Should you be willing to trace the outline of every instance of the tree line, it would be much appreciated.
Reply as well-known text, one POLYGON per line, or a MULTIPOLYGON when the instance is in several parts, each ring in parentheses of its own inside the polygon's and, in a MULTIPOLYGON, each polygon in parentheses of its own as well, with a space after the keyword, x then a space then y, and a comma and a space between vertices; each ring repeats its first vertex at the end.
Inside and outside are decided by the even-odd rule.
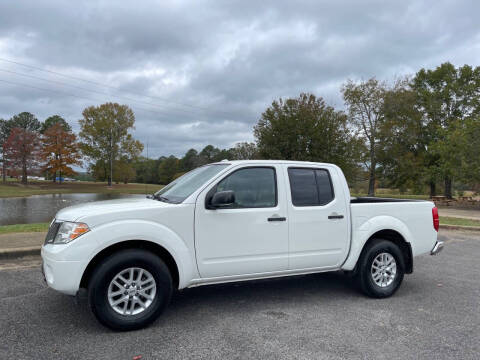
POLYGON ((91 106, 83 110, 83 118, 79 121, 81 129, 78 135, 74 134, 70 125, 59 115, 50 116, 44 122, 40 122, 34 115, 28 112, 22 112, 8 120, 0 119, 0 132, 1 168, 3 183, 7 181, 7 176, 14 177, 20 177, 23 184, 27 184, 28 175, 39 175, 44 174, 45 178, 54 181, 61 180, 65 177, 77 175, 72 166, 82 166, 84 158, 89 161, 89 170, 97 180, 107 181, 110 186, 114 180, 127 182, 135 177, 133 165, 142 151, 144 146, 138 141, 134 139, 130 132, 133 128, 135 120, 133 112, 128 106, 114 103, 107 103, 99 106, 91 106))
POLYGON ((397 80, 390 84, 372 78, 364 81, 347 81, 341 88, 346 110, 336 110, 312 94, 302 94, 296 98, 277 100, 264 112, 254 131, 260 157, 276 159, 291 159, 330 162, 338 164, 345 172, 350 184, 368 179, 368 194, 373 196, 379 182, 386 186, 423 194, 427 188, 430 196, 436 196, 440 187, 447 198, 451 198, 453 181, 478 190, 480 181, 480 67, 463 66, 457 68, 448 62, 433 69, 422 69, 412 76, 397 80))
POLYGON ((373 196, 378 185, 412 191, 421 195, 427 190, 432 197, 442 190, 446 197, 451 198, 453 182, 478 189, 480 180, 480 67, 462 66, 457 68, 448 62, 433 69, 421 69, 416 74, 387 83, 373 78, 361 81, 346 81, 340 89, 345 103, 345 109, 336 109, 314 94, 302 93, 298 97, 274 100, 261 115, 253 130, 255 141, 238 143, 229 149, 222 149, 209 145, 200 150, 191 149, 181 158, 171 156, 152 159, 141 156, 143 144, 133 138, 131 131, 134 127, 135 117, 129 106, 110 103, 86 108, 83 112, 78 137, 74 134, 67 122, 58 115, 50 117, 42 124, 31 113, 21 113, 8 120, 0 120, 0 144, 2 151, 2 174, 21 174, 23 183, 27 181, 27 172, 36 169, 49 175, 53 180, 58 176, 74 174, 72 165, 80 165, 82 159, 87 159, 90 173, 97 181, 154 183, 165 184, 198 166, 227 159, 283 159, 335 163, 341 167, 351 185, 367 183, 367 193, 373 196))
POLYGON ((346 81, 340 89, 346 107, 340 110, 328 105, 322 98, 309 93, 302 93, 298 97, 275 100, 262 114, 254 129, 255 143, 240 143, 230 149, 219 149, 209 145, 199 152, 192 148, 180 159, 173 157, 162 157, 156 160, 141 159, 136 163, 137 181, 146 182, 166 183, 185 172, 205 163, 229 159, 283 159, 334 163, 342 168, 351 186, 358 192, 363 192, 362 184, 366 182, 366 192, 373 197, 378 185, 433 196, 438 195, 442 191, 447 198, 451 198, 454 179, 459 186, 480 190, 480 67, 462 66, 458 68, 447 62, 434 69, 421 69, 416 74, 387 83, 373 78, 362 81, 346 81))
POLYGON ((20 176, 23 184, 27 184, 27 175, 38 172, 43 172, 50 175, 54 182, 58 177, 75 175, 72 165, 81 165, 81 154, 76 139, 69 124, 61 117, 57 115, 49 117, 42 123, 32 114, 28 112, 22 112, 7 120, 0 119, 0 140, 2 181, 6 182, 7 176, 20 176))

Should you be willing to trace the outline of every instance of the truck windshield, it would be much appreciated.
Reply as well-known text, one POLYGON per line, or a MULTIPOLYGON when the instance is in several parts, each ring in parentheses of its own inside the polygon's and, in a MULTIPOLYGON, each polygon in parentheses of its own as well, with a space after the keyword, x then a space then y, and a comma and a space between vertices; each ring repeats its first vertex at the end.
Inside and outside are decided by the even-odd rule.
POLYGON ((230 165, 231 164, 213 164, 200 167, 193 170, 176 179, 164 187, 153 195, 153 198, 167 202, 176 203, 180 203, 184 200, 206 182, 214 176, 230 165))

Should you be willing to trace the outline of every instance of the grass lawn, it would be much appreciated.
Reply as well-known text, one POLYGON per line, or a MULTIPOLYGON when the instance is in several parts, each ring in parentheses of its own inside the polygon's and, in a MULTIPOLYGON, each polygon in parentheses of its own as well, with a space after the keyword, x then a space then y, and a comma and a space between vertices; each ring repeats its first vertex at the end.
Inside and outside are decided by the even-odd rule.
POLYGON ((480 227, 480 221, 478 220, 466 219, 462 218, 450 217, 440 216, 440 226, 443 224, 447 225, 451 225, 466 226, 480 227))
POLYGON ((25 232, 44 232, 48 231, 49 223, 35 223, 33 224, 24 224, 8 225, 4 225, 0 226, 0 234, 16 233, 25 232))
MULTIPOLYGON (((6 184, 0 183, 0 198, 11 197, 23 197, 33 195, 65 193, 109 193, 140 194, 145 193, 145 184, 139 184, 135 183, 127 184, 113 184, 112 187, 108 187, 105 183, 97 182, 65 182, 61 184, 49 182, 50 181, 32 181, 27 185, 23 185, 17 182, 9 182, 6 184)), ((147 184, 147 192, 152 193, 163 187, 163 185, 153 184, 147 184)))

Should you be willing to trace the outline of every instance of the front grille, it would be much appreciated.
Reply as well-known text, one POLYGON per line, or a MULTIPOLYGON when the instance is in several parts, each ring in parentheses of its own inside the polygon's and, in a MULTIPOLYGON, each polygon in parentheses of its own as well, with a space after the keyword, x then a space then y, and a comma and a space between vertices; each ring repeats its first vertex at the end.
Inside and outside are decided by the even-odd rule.
POLYGON ((45 239, 45 244, 53 243, 54 239, 57 234, 58 231, 61 224, 61 222, 59 222, 53 221, 49 229, 45 239))

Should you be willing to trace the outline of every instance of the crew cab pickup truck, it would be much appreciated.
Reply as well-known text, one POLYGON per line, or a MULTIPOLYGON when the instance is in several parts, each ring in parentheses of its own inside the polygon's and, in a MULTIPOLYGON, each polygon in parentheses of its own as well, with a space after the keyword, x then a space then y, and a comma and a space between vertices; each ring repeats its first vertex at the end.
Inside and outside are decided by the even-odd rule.
POLYGON ((127 330, 144 327, 156 319, 167 305, 174 290, 210 284, 341 270, 355 276, 361 290, 369 296, 381 298, 390 296, 399 288, 405 274, 412 273, 414 256, 439 253, 444 244, 436 240, 439 223, 437 210, 432 202, 374 198, 351 198, 346 180, 340 168, 332 164, 307 162, 254 160, 248 161, 224 161, 199 167, 172 182, 153 195, 147 197, 89 203, 61 209, 52 222, 42 249, 43 271, 48 286, 65 294, 74 295, 82 288, 88 289, 89 305, 99 321, 112 329, 127 330))

